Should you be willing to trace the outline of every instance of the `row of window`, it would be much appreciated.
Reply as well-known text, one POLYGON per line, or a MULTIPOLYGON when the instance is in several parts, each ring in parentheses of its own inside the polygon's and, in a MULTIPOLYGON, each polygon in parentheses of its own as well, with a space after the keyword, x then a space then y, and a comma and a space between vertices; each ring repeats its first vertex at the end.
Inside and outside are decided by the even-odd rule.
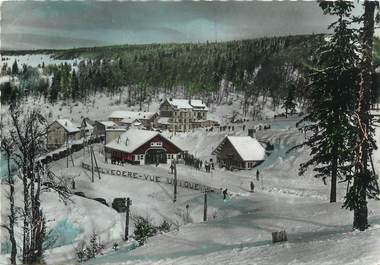
MULTIPOLYGON (((142 154, 140 155, 135 155, 134 161, 135 159, 135 161, 144 160, 144 155, 142 154)), ((174 154, 167 154, 167 158, 170 159, 174 159, 174 154)))
POLYGON ((248 162, 247 164, 247 168, 253 168, 255 164, 254 162, 248 162))

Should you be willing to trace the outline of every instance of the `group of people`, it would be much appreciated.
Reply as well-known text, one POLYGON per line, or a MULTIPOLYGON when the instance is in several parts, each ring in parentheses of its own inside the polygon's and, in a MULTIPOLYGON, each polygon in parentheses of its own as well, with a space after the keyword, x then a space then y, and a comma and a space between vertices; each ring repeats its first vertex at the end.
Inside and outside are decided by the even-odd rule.
POLYGON ((212 159, 210 159, 210 162, 206 161, 205 162, 204 164, 206 172, 210 173, 211 168, 213 171, 215 168, 215 167, 214 163, 212 159))
POLYGON ((193 155, 189 154, 184 154, 183 160, 184 158, 185 165, 192 166, 196 169, 199 170, 201 170, 204 166, 204 168, 206 172, 210 172, 215 169, 215 165, 212 159, 211 159, 208 161, 202 161, 202 160, 197 158, 193 155))

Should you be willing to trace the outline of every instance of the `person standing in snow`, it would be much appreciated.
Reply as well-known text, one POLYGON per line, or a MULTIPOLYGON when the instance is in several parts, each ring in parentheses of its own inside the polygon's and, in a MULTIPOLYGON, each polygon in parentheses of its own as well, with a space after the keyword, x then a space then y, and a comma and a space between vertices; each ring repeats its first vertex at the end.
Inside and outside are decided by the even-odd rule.
POLYGON ((259 181, 260 179, 259 174, 260 174, 258 169, 256 172, 256 180, 259 181))
POLYGON ((174 165, 172 164, 171 163, 170 170, 171 170, 171 174, 173 174, 174 169, 174 165))
POLYGON ((254 191, 254 186, 255 188, 253 181, 251 181, 250 185, 250 189, 253 194, 254 191))
POLYGON ((227 192, 227 187, 224 191, 223 189, 223 200, 226 200, 227 198, 228 193, 227 192))
POLYGON ((76 184, 74 178, 72 180, 72 189, 75 190, 76 186, 76 184))

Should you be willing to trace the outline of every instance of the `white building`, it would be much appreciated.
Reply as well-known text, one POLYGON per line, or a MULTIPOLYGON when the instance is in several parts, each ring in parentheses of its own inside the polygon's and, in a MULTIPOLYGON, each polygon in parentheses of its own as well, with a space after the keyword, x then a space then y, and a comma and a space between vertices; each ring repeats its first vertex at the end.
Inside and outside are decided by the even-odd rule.
POLYGON ((216 155, 218 164, 222 167, 226 167, 228 169, 251 169, 261 162, 265 160, 265 148, 255 139, 249 136, 226 136, 222 141, 212 153, 212 154, 216 155))

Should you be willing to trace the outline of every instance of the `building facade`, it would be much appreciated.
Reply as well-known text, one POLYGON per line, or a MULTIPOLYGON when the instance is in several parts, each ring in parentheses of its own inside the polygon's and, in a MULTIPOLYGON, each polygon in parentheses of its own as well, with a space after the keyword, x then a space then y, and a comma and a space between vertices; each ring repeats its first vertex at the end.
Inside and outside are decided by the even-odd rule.
POLYGON ((48 126, 47 135, 47 148, 50 150, 55 149, 67 144, 68 140, 70 142, 81 139, 81 131, 76 124, 71 121, 67 119, 58 119, 52 123, 48 126))
POLYGON ((94 124, 94 135, 98 137, 99 136, 105 136, 106 132, 107 129, 114 128, 118 127, 119 126, 115 123, 111 121, 95 121, 94 124))
POLYGON ((159 125, 162 129, 167 129, 171 131, 178 132, 182 132, 189 131, 195 128, 202 127, 202 122, 207 122, 207 115, 208 109, 206 105, 200 100, 196 100, 176 99, 169 98, 164 101, 160 106, 160 117, 158 121, 159 125))
POLYGON ((236 169, 252 169, 258 164, 265 160, 265 148, 255 139, 249 136, 226 136, 222 141, 212 153, 214 155, 216 155, 217 161, 220 167, 224 167, 231 170, 236 169))
POLYGON ((180 157, 182 150, 166 138, 157 132, 153 131, 133 129, 130 129, 118 137, 105 146, 106 157, 111 160, 111 162, 127 163, 143 165, 147 164, 168 163, 180 157))

